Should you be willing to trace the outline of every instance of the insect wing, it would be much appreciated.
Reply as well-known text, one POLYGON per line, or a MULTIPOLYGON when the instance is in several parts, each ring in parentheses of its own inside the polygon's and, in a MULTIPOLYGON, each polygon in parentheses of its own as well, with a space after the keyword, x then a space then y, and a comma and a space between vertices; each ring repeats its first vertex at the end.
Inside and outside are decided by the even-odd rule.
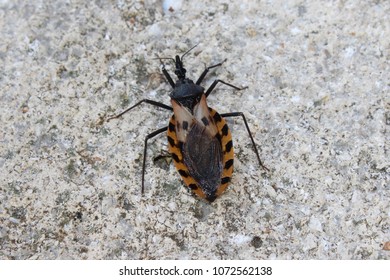
POLYGON ((182 151, 184 164, 187 166, 189 174, 193 177, 207 197, 208 198, 214 197, 215 193, 219 186, 221 181, 222 167, 222 150, 220 141, 209 133, 205 126, 196 121, 193 125, 189 133, 186 141, 183 145, 182 151))
POLYGON ((212 136, 215 136, 217 133, 217 128, 210 114, 210 112, 206 102, 206 99, 205 95, 202 95, 200 102, 194 106, 194 116, 199 123, 206 127, 206 131, 212 136))
POLYGON ((175 118, 176 119, 175 126, 177 140, 181 142, 185 142, 188 134, 188 132, 192 124, 195 120, 194 117, 188 110, 173 99, 171 101, 174 112, 175 118))
POLYGON ((233 162, 234 154, 232 144, 231 133, 225 121, 215 110, 208 108, 204 94, 197 105, 195 105, 192 114, 182 105, 172 99, 172 106, 175 114, 171 118, 168 131, 168 148, 172 155, 176 167, 185 183, 195 194, 208 200, 212 201, 224 192, 230 182, 233 171, 233 162))

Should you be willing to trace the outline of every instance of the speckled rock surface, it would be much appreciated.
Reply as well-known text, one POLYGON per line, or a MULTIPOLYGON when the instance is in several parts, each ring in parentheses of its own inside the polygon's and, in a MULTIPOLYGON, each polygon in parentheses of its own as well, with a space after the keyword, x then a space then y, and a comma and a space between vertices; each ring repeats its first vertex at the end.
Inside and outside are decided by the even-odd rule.
POLYGON ((390 163, 389 159, 390 99, 389 91, 390 1, 190 1, 88 1, 69 1, 0 1, 0 8, 0 175, 0 259, 390 259, 390 252, 384 249, 385 242, 390 241, 390 163), (207 88, 217 77, 248 89, 238 92, 220 84, 209 98, 209 105, 220 112, 241 111, 245 113, 264 162, 272 171, 267 173, 259 168, 241 119, 227 121, 232 131, 236 156, 233 181, 229 190, 212 204, 201 201, 187 192, 173 166, 160 161, 153 164, 153 158, 166 152, 166 138, 162 135, 150 142, 144 196, 140 194, 142 154, 145 135, 167 124, 170 113, 147 105, 141 106, 120 119, 108 123, 101 121, 146 97, 169 105, 169 86, 162 75, 156 56, 169 57, 183 53, 195 44, 199 44, 185 59, 189 77, 196 79, 206 66, 227 59, 223 66, 211 72, 203 84, 207 88))

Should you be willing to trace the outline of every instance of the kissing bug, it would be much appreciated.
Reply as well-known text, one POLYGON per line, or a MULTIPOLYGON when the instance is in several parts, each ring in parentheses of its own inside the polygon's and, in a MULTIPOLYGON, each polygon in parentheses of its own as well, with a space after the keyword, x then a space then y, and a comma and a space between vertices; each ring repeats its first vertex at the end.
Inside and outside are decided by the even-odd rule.
POLYGON ((211 69, 222 65, 226 60, 206 68, 195 83, 186 76, 186 70, 183 64, 183 59, 194 47, 181 56, 177 55, 173 58, 159 58, 162 65, 162 72, 173 89, 170 94, 172 107, 156 101, 144 99, 117 115, 110 117, 107 121, 119 117, 143 103, 147 103, 173 112, 168 125, 149 134, 145 137, 144 146, 142 172, 142 194, 144 190, 144 182, 146 162, 147 146, 148 140, 164 132, 167 132, 168 149, 173 159, 176 168, 188 188, 196 195, 208 201, 212 202, 225 191, 231 180, 233 171, 234 153, 231 133, 224 118, 231 117, 242 117, 260 166, 264 169, 268 170, 263 164, 260 157, 245 116, 242 112, 233 112, 222 114, 207 106, 206 99, 219 82, 237 90, 245 90, 217 78, 206 91, 200 84, 211 69), (177 81, 173 81, 164 64, 162 59, 172 59, 175 63, 175 73, 177 81))

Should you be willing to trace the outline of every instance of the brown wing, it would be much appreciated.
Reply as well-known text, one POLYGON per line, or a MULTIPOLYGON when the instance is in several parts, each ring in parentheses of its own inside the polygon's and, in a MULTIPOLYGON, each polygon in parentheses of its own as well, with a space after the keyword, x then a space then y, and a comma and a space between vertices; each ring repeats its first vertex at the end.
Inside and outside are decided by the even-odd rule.
POLYGON ((221 182, 222 166, 222 151, 221 144, 218 138, 210 135, 205 126, 201 125, 199 122, 195 122, 187 136, 186 142, 184 142, 182 150, 184 164, 187 166, 189 174, 194 178, 208 198, 214 196, 221 182))
POLYGON ((170 120, 168 132, 168 148, 173 158, 175 166, 180 174, 186 185, 197 195, 211 202, 225 191, 230 182, 233 171, 233 160, 234 154, 232 144, 230 131, 225 122, 216 111, 207 107, 205 96, 203 96, 200 101, 194 108, 193 116, 189 111, 174 100, 171 101, 174 111, 174 115, 170 120))
POLYGON ((177 139, 181 142, 185 142, 188 134, 188 132, 192 124, 195 120, 194 116, 183 106, 182 106, 174 100, 172 98, 171 102, 176 120, 176 127, 175 125, 177 139))

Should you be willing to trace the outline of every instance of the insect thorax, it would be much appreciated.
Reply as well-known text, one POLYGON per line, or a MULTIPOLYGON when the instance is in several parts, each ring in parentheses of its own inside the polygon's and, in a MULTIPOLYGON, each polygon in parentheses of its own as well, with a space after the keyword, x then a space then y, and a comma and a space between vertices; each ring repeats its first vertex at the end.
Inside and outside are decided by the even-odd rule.
POLYGON ((186 78, 177 81, 174 90, 171 92, 170 97, 172 98, 182 105, 190 110, 190 112, 193 112, 193 109, 196 104, 199 103, 201 97, 204 92, 204 88, 201 86, 195 84, 192 80, 186 78))

